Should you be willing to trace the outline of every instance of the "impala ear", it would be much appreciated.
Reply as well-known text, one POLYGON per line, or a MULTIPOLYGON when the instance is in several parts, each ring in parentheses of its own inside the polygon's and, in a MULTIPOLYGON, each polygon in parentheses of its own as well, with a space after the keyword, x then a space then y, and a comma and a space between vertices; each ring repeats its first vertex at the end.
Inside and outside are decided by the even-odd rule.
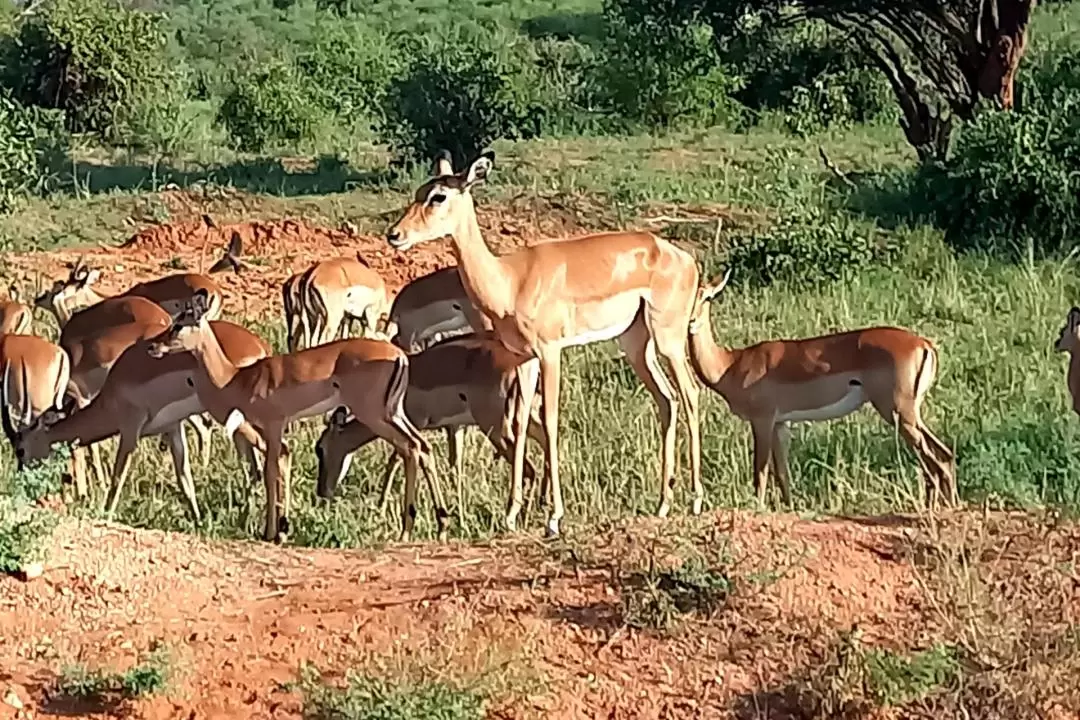
POLYGON ((701 287, 700 296, 702 302, 707 302, 711 300, 724 290, 730 279, 733 270, 730 267, 722 277, 717 277, 701 287))
POLYGON ((200 288, 193 293, 186 306, 187 312, 183 314, 191 316, 185 318, 183 323, 178 324, 195 326, 199 324, 209 309, 209 294, 206 288, 200 288))
POLYGON ((454 174, 451 154, 446 148, 438 151, 434 158, 432 171, 433 177, 440 177, 454 174))
POLYGON ((465 182, 466 189, 477 183, 484 182, 494 165, 495 154, 493 150, 489 150, 484 152, 472 162, 467 171, 465 182))

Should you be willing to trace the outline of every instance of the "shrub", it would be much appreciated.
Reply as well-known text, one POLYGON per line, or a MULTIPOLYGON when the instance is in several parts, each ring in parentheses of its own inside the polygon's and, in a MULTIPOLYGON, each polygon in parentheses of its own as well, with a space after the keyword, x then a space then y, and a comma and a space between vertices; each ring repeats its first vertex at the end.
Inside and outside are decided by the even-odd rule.
POLYGON ((429 718, 433 720, 479 720, 485 716, 485 699, 475 691, 459 688, 445 682, 410 682, 396 683, 347 671, 347 687, 335 688, 324 684, 316 671, 305 666, 302 681, 306 716, 316 720, 379 720, 393 718, 429 718))
POLYGON ((354 122, 358 116, 370 122, 378 119, 382 111, 385 94, 391 80, 400 69, 399 55, 392 46, 392 38, 373 29, 367 22, 351 22, 335 19, 329 22, 319 22, 311 42, 300 49, 297 61, 298 68, 311 88, 313 98, 327 111, 354 122))
POLYGON ((37 501, 60 491, 60 477, 70 453, 61 451, 49 460, 34 467, 13 473, 6 484, 6 494, 0 495, 0 572, 16 572, 31 563, 44 561, 49 539, 58 519, 55 513, 39 506, 37 501))
POLYGON ((27 108, 16 101, 5 91, 0 91, 0 212, 7 212, 13 209, 25 194, 44 190, 66 145, 66 140, 60 126, 62 120, 56 114, 27 108))
POLYGON ((526 139, 538 136, 544 124, 545 112, 539 100, 540 87, 535 68, 526 50, 518 43, 499 43, 496 38, 487 41, 466 38, 424 44, 410 53, 412 60, 407 71, 389 85, 379 135, 403 160, 427 163, 439 149, 451 151, 456 166, 462 165, 497 139, 526 139))
POLYGON ((736 111, 728 96, 739 88, 739 81, 719 62, 712 43, 711 30, 669 3, 657 3, 640 0, 605 0, 604 11, 607 32, 599 75, 600 89, 610 106, 624 118, 653 127, 708 126, 730 119, 736 111))
POLYGON ((920 168, 913 183, 914 201, 924 207, 946 231, 946 239, 956 249, 984 251, 1016 260, 1030 249, 1035 256, 1048 256, 1069 248, 1080 226, 1080 177, 1076 172, 1080 157, 1080 75, 1075 71, 1080 52, 1073 51, 1064 61, 1050 60, 1035 64, 1024 75, 1024 99, 1022 107, 1011 112, 983 111, 963 129, 946 164, 920 168))
POLYGON ((898 249, 893 236, 884 232, 875 226, 858 222, 851 214, 814 205, 786 208, 780 214, 777 222, 763 229, 754 229, 734 235, 719 260, 734 270, 734 276, 759 286, 780 282, 796 284, 810 284, 841 279, 870 265, 884 262, 893 257, 898 249))
POLYGON ((166 38, 159 25, 159 16, 132 9, 115 0, 52 0, 25 17, 14 36, 6 38, 2 51, 3 66, 0 79, 23 104, 63 110, 68 129, 75 132, 94 132, 107 139, 116 139, 123 125, 125 114, 137 101, 154 96, 171 82, 170 65, 166 57, 166 38))
POLYGON ((302 77, 293 63, 282 60, 255 62, 246 70, 240 72, 235 79, 233 88, 223 101, 218 113, 218 121, 223 124, 240 149, 249 152, 258 152, 273 144, 311 139, 323 115, 322 109, 314 100, 311 88, 302 77))

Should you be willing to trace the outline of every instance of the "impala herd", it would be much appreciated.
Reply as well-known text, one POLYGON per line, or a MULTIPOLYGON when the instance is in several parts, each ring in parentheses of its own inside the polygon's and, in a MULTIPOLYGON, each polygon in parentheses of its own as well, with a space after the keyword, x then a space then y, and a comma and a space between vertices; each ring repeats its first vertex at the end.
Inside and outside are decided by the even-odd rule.
MULTIPOLYGON (((416 279, 393 296, 378 273, 359 256, 324 260, 287 279, 282 288, 288 353, 278 354, 254 332, 221 318, 222 291, 212 274, 245 267, 238 234, 206 274, 175 274, 137 285, 108 298, 93 290, 99 272, 79 262, 32 303, 54 314, 61 331, 57 343, 29 334, 33 313, 12 285, 8 302, 0 302, 0 407, 4 431, 20 467, 48 457, 56 445, 73 445, 72 474, 78 494, 85 495, 91 469, 105 482, 97 441, 119 435, 105 506, 110 516, 118 503, 132 452, 141 437, 158 435, 171 454, 179 485, 196 521, 201 517, 188 458, 185 423, 194 428, 205 466, 213 427, 220 424, 231 438, 253 481, 264 480, 266 495, 264 538, 275 541, 288 532, 291 466, 285 432, 294 421, 315 416, 328 418, 314 448, 318 461, 317 495, 332 498, 356 451, 379 437, 395 448, 384 473, 381 503, 385 506, 398 463, 406 467, 401 538, 409 541, 414 527, 418 476, 422 474, 432 501, 438 537, 446 538, 450 516, 422 430, 445 429, 455 478, 462 483, 462 432, 478 426, 511 470, 505 526, 515 530, 530 487, 539 479, 541 503, 551 496, 547 532, 558 535, 564 507, 557 450, 562 349, 615 338, 656 405, 662 435, 660 517, 669 514, 675 493, 677 416, 683 413, 689 432, 692 513, 701 513, 703 502, 698 382, 717 392, 753 432, 753 486, 764 504, 770 465, 785 503, 791 504, 788 461, 789 423, 838 419, 869 403, 914 451, 925 479, 926 504, 957 503, 954 453, 925 426, 919 411, 938 369, 938 352, 930 341, 901 328, 877 327, 800 340, 776 340, 734 350, 716 345, 709 317, 710 302, 724 289, 730 275, 702 284, 694 257, 668 241, 646 232, 612 232, 542 243, 499 256, 490 250, 480 232, 472 192, 494 168, 494 154, 487 151, 456 173, 446 152, 437 157, 432 175, 385 236, 396 251, 449 237, 457 264, 416 279), (529 436, 544 447, 542 478, 525 455, 529 436)), ((1068 384, 1080 408, 1080 312, 1072 308, 1056 348, 1073 354, 1068 384)))

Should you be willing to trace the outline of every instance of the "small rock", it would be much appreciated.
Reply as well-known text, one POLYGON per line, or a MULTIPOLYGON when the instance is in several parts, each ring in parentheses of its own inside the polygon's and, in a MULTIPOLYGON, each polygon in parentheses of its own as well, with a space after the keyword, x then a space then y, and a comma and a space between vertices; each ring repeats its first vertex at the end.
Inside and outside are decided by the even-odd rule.
POLYGON ((31 563, 24 566, 20 569, 20 576, 22 580, 29 581, 37 578, 43 575, 44 569, 42 563, 31 563))

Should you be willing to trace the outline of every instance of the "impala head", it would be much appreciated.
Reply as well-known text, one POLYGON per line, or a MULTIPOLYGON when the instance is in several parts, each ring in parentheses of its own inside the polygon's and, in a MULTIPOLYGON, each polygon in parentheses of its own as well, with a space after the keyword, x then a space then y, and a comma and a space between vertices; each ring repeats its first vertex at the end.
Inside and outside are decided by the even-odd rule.
POLYGON ((170 328, 148 342, 148 354, 157 359, 168 354, 195 350, 198 345, 201 333, 205 331, 209 332, 209 326, 205 316, 209 310, 210 305, 209 292, 204 288, 199 288, 183 306, 170 328))
POLYGON ((344 407, 338 407, 331 415, 323 432, 317 440, 314 448, 318 463, 317 485, 316 491, 319 498, 333 499, 338 484, 347 472, 355 448, 348 448, 344 434, 344 429, 348 421, 348 410, 344 407))
POLYGON ((708 310, 709 304, 718 294, 724 290, 730 279, 732 271, 730 267, 722 277, 717 277, 701 286, 698 291, 695 301, 689 329, 690 334, 696 334, 701 328, 703 323, 709 323, 709 314, 708 310))
POLYGON ((401 252, 417 244, 439 239, 453 234, 457 230, 462 212, 472 212, 471 188, 484 181, 494 165, 494 151, 485 151, 464 170, 458 173, 444 173, 452 169, 448 158, 438 157, 435 164, 436 176, 430 179, 416 191, 413 202, 398 221, 387 230, 387 239, 390 246, 401 252))
POLYGON ((1061 328, 1059 336, 1055 344, 1055 350, 1058 352, 1070 352, 1080 349, 1080 308, 1074 306, 1068 312, 1065 325, 1061 328))
MULTIPOLYGON (((0 381, 0 422, 5 436, 12 446, 16 459, 18 469, 22 469, 48 457, 51 453, 51 445, 44 431, 63 418, 64 414, 54 409, 45 411, 26 427, 17 430, 11 414, 10 400, 8 396, 10 364, 8 364, 0 381)), ((28 406, 21 413, 24 417, 28 415, 28 406)), ((23 387, 26 388, 26 379, 24 374, 23 387)))
POLYGON ((81 305, 90 304, 99 299, 91 287, 100 277, 100 271, 96 269, 90 269, 81 257, 75 264, 68 263, 69 274, 66 279, 55 281, 50 289, 38 295, 34 300, 34 306, 54 312, 57 301, 72 305, 81 305))

